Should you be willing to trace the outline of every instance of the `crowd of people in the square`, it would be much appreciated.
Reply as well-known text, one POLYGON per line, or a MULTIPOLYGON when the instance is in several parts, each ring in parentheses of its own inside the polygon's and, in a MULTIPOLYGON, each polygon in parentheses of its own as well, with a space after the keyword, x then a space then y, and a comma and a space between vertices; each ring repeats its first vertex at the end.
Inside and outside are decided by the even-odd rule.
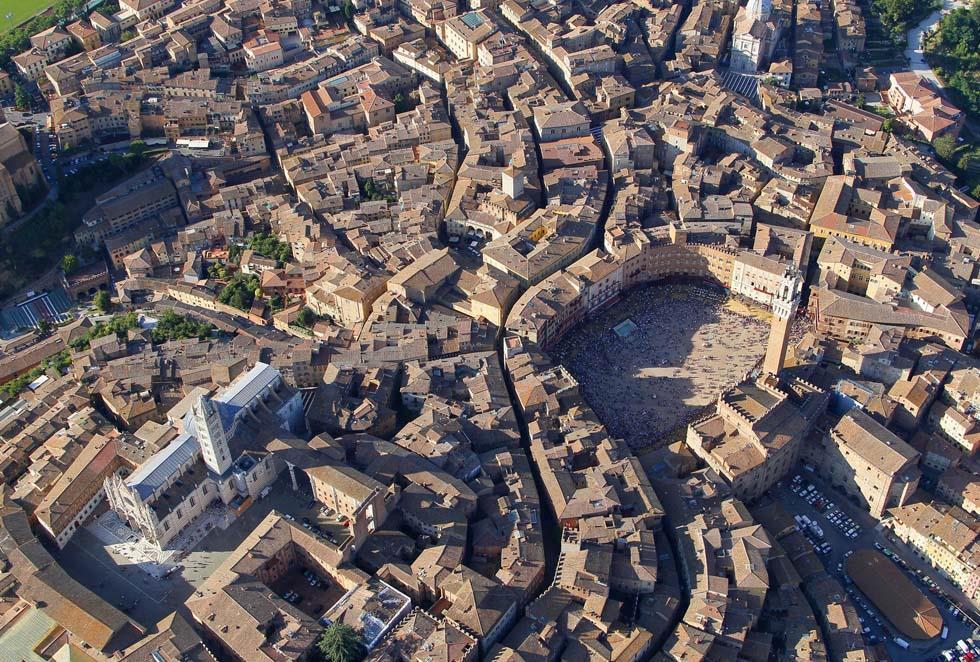
POLYGON ((723 389, 742 378, 754 368, 764 353, 770 325, 758 317, 739 314, 724 305, 730 295, 723 288, 706 285, 653 285, 633 291, 611 309, 567 335, 551 353, 557 362, 563 364, 578 381, 584 395, 612 435, 623 439, 636 449, 660 442, 669 432, 699 415, 704 407, 711 404, 723 389), (624 338, 616 333, 613 328, 628 319, 636 325, 624 338))

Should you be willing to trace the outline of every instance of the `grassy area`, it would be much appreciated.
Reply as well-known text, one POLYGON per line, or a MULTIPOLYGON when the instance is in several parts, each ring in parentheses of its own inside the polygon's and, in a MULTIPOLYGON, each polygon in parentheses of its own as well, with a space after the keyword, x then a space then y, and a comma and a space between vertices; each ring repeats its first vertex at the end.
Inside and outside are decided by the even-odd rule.
POLYGON ((74 19, 77 11, 85 4, 85 0, 7 0, 0 4, 0 66, 6 66, 11 56, 26 49, 29 45, 30 36, 59 23, 67 23, 74 19))
POLYGON ((36 14, 41 12, 54 4, 54 0, 13 0, 8 3, 5 2, 0 10, 0 34, 5 33, 16 26, 24 22, 36 14))
POLYGON ((959 141, 954 141, 948 137, 942 137, 937 139, 932 143, 937 159, 958 177, 958 186, 962 186, 974 197, 980 196, 980 140, 973 136, 968 127, 961 132, 959 141))

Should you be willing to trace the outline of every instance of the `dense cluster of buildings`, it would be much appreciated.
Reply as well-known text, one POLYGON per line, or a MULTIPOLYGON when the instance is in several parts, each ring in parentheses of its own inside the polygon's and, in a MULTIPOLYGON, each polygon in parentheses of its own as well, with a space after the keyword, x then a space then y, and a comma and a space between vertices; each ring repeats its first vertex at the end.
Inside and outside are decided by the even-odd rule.
MULTIPOLYGON (((691 3, 359 0, 347 7, 306 0, 120 0, 118 7, 39 32, 12 62, 21 83, 35 85, 51 104, 49 129, 62 148, 83 151, 136 138, 166 147, 144 169, 96 195, 73 232, 74 244, 105 259, 61 287, 82 300, 104 287, 132 317, 65 320, 46 292, 15 300, 0 316, 0 384, 45 369, 0 411, 0 648, 22 658, 308 660, 326 627, 350 625, 372 660, 886 659, 866 638, 852 601, 785 508, 768 494, 801 465, 915 551, 970 599, 980 601, 980 415, 980 369, 973 358, 980 298, 980 207, 918 143, 887 130, 882 116, 853 103, 855 89, 880 98, 901 124, 925 140, 957 134, 966 117, 916 74, 859 68, 867 31, 859 2, 698 0, 691 3), (641 285, 674 280, 707 281, 771 321, 765 357, 665 440, 647 454, 611 433, 573 375, 550 354, 563 338, 641 285), (160 601, 170 614, 152 622, 110 586, 67 572, 68 562, 106 521, 144 548, 180 559, 216 521, 224 529, 219 561, 201 578, 176 564, 146 582, 173 582, 160 601), (818 87, 828 57, 855 82, 818 87), (182 338, 160 337, 173 319, 202 323, 182 338)), ((9 123, 0 123, 0 227, 21 216, 42 180, 28 141, 9 123)))

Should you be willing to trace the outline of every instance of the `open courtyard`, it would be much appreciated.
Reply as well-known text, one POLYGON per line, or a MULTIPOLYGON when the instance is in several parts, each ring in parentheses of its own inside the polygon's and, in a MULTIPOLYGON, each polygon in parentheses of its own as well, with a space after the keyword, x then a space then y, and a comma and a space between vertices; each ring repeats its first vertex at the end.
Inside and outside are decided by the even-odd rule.
POLYGON ((694 284, 645 286, 632 291, 619 303, 568 334, 551 353, 579 381, 582 392, 610 433, 639 448, 673 439, 672 433, 717 398, 720 392, 749 373, 764 355, 769 329, 768 314, 729 298, 726 291, 715 286, 694 284))

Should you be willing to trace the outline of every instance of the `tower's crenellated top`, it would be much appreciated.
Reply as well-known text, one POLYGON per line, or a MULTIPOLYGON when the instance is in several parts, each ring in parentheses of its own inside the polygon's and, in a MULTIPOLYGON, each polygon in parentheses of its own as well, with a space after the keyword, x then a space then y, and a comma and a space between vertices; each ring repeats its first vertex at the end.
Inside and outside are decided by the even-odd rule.
POLYGON ((802 273, 794 266, 790 265, 786 269, 772 298, 772 310, 775 317, 786 320, 791 319, 799 306, 802 293, 803 279, 802 273))

